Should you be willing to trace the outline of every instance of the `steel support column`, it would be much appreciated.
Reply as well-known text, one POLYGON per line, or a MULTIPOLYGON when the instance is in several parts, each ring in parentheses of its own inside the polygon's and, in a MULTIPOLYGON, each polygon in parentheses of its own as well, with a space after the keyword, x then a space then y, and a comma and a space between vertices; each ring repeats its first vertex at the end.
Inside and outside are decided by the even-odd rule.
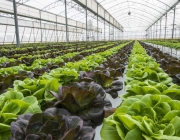
POLYGON ((165 25, 165 29, 164 40, 166 39, 166 35, 167 25, 167 12, 166 14, 165 25))
POLYGON ((7 26, 6 24, 5 36, 4 34, 3 45, 4 45, 6 37, 7 30, 7 26))
POLYGON ((148 30, 146 30, 146 41, 148 38, 148 30))
POLYGON ((58 32, 57 19, 57 14, 56 16, 56 40, 58 43, 58 32))
POLYGON ((54 31, 52 29, 51 39, 50 37, 50 42, 51 42, 53 34, 54 34, 54 31))
POLYGON ((151 39, 153 39, 152 36, 152 25, 151 28, 151 39))
POLYGON ((175 5, 174 10, 173 23, 172 35, 172 39, 174 39, 174 29, 175 23, 176 11, 176 7, 175 5))
POLYGON ((15 38, 16 34, 17 33, 14 33, 13 42, 11 43, 14 43, 15 38))
POLYGON ((154 39, 154 28, 153 30, 154 26, 154 23, 152 26, 152 39, 154 39))
POLYGON ((23 33, 21 39, 21 43, 22 43, 25 30, 25 28, 24 26, 23 33))
POLYGON ((76 43, 77 41, 77 21, 76 23, 76 43))
POLYGON ((158 37, 158 35, 157 37, 158 29, 158 21, 156 24, 156 41, 158 37))
POLYGON ((87 40, 87 36, 88 38, 87 34, 88 30, 87 32, 87 0, 86 1, 86 13, 85 11, 86 15, 85 14, 86 18, 86 42, 87 40))
POLYGON ((19 48, 20 47, 20 43, 19 32, 18 22, 17 11, 16 0, 13 0, 14 16, 15 25, 16 39, 16 44, 19 48))
POLYGON ((98 37, 98 3, 97 6, 97 42, 99 40, 98 37))
POLYGON ((105 36, 105 32, 106 28, 105 27, 105 10, 104 12, 104 42, 106 40, 105 36))
POLYGON ((155 27, 156 22, 153 26, 154 26, 153 31, 153 39, 155 39, 155 29, 156 25, 155 27))
POLYGON ((116 31, 114 26, 114 40, 116 40, 116 31))
POLYGON ((49 30, 50 32, 49 28, 47 34, 46 39, 48 43, 48 41, 49 37, 48 39, 49 34, 49 30))
POLYGON ((150 39, 150 29, 148 29, 148 39, 150 39))
POLYGON ((161 37, 161 31, 162 19, 160 21, 160 29, 159 40, 161 37))
POLYGON ((116 28, 114 26, 114 32, 115 30, 114 36, 114 40, 116 40, 116 28))
POLYGON ((42 42, 43 33, 42 30, 42 26, 41 15, 41 11, 39 11, 40 17, 40 24, 41 36, 41 44, 42 42))
POLYGON ((152 39, 154 39, 154 25, 153 23, 152 30, 152 39))
POLYGON ((31 30, 28 42, 29 44, 30 41, 33 28, 31 28, 31 30))
POLYGON ((36 35, 35 42, 37 41, 39 31, 39 27, 36 35))
POLYGON ((34 22, 32 22, 33 24, 33 30, 34 42, 35 44, 35 37, 34 26, 34 22))
POLYGON ((110 15, 109 17, 109 41, 110 39, 110 15))
MULTIPOLYGON (((173 23, 172 35, 172 39, 174 39, 174 31, 175 19, 176 6, 175 5, 174 10, 173 23)), ((172 54, 172 47, 171 49, 171 56, 172 54)))
POLYGON ((114 27, 113 25, 113 42, 115 38, 114 37, 115 32, 114 27))
POLYGON ((65 16, 66 30, 66 44, 70 43, 69 42, 69 36, 68 25, 67 12, 67 1, 65 0, 65 16))

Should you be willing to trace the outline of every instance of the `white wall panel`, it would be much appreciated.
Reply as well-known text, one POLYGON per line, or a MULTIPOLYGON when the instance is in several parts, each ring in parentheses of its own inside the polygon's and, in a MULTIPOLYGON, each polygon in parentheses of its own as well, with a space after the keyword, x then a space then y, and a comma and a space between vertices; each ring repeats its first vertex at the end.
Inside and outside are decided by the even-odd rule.
POLYGON ((109 20, 109 15, 110 17, 109 13, 105 12, 105 18, 108 22, 109 20))
POLYGON ((96 2, 93 0, 91 0, 91 5, 90 9, 91 9, 95 12, 97 13, 97 2, 96 2))
POLYGON ((102 17, 104 18, 104 9, 103 8, 99 6, 98 9, 98 14, 102 17))
MULTIPOLYGON (((56 16, 55 14, 43 11, 39 12, 39 9, 33 8, 34 7, 30 7, 23 5, 19 5, 17 9, 18 15, 27 17, 36 19, 40 19, 41 16, 41 19, 47 21, 52 22, 56 22, 56 16)), ((5 12, 9 11, 8 12, 12 14, 13 14, 13 7, 12 2, 4 0, 0 0, 0 11, 5 12)), ((86 28, 86 26, 82 23, 78 21, 73 21, 75 20, 67 19, 69 20, 68 25, 71 26, 76 26, 76 22, 77 22, 77 26, 80 28, 86 28)), ((60 24, 65 24, 65 18, 60 16, 57 16, 57 23, 60 24)), ((93 2, 89 1, 89 4, 92 5, 92 3, 93 2)), ((81 0, 81 2, 84 2, 84 0, 81 0)), ((28 25, 23 25, 26 26, 28 25)))

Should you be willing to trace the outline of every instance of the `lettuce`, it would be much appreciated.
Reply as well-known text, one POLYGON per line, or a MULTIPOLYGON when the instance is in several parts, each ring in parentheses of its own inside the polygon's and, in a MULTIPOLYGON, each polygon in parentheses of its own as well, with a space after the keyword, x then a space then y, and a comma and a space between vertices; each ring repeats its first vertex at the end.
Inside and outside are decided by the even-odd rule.
POLYGON ((14 82, 14 91, 20 92, 23 93, 23 96, 33 96, 37 98, 40 104, 41 103, 44 101, 54 100, 53 99, 55 98, 50 94, 49 90, 51 90, 55 92, 57 92, 58 88, 60 85, 58 81, 59 80, 53 79, 44 79, 38 80, 40 79, 33 79, 27 78, 23 81, 17 80, 14 82))
POLYGON ((90 83, 86 82, 82 82, 78 83, 76 82, 67 86, 63 86, 59 87, 58 93, 50 92, 56 97, 57 101, 57 102, 54 103, 54 106, 60 108, 64 108, 68 110, 71 113, 83 119, 86 124, 86 125, 95 127, 96 126, 101 124, 104 117, 104 109, 105 105, 104 99, 106 95, 106 93, 101 86, 93 82, 90 83))
POLYGON ((93 140, 95 133, 93 128, 85 126, 83 126, 83 120, 76 116, 71 116, 71 114, 66 110, 64 109, 50 108, 48 109, 42 113, 32 114, 26 114, 19 116, 16 122, 12 122, 11 125, 11 131, 12 135, 11 139, 16 140, 20 140, 18 139, 25 140, 23 139, 30 140, 37 140, 41 139, 52 140, 60 140, 58 139, 65 140, 69 139, 76 140, 74 139, 83 140, 93 140))
POLYGON ((8 139, 10 136, 10 126, 11 122, 16 120, 18 116, 27 113, 40 113, 41 111, 39 104, 36 97, 32 96, 30 96, 24 97, 22 93, 21 92, 17 92, 10 90, 9 91, 0 96, 0 130, 1 136, 0 134, 0 139, 8 139))
POLYGON ((146 80, 143 82, 136 80, 131 81, 127 86, 126 84, 126 91, 127 93, 123 95, 123 98, 126 98, 130 96, 140 95, 153 94, 163 94, 162 92, 167 90, 168 88, 165 84, 156 82, 150 80, 146 80))
POLYGON ((131 57, 129 59, 129 63, 127 68, 126 77, 126 88, 127 94, 123 95, 124 99, 123 103, 118 107, 114 114, 104 120, 103 126, 101 130, 101 136, 103 140, 158 140, 180 140, 180 128, 179 130, 180 122, 180 101, 177 101, 180 99, 179 92, 180 87, 172 83, 172 79, 165 73, 162 70, 152 57, 148 56, 143 48, 136 42, 132 51, 131 57))
POLYGON ((160 140, 180 140, 180 131, 179 127, 180 123, 180 101, 174 100, 173 100, 169 97, 165 95, 154 95, 146 94, 148 95, 133 96, 126 99, 116 111, 113 115, 108 118, 104 120, 104 123, 101 132, 101 136, 103 140, 109 140, 110 137, 113 140, 121 140, 119 139, 126 140, 155 140, 153 139, 160 140))

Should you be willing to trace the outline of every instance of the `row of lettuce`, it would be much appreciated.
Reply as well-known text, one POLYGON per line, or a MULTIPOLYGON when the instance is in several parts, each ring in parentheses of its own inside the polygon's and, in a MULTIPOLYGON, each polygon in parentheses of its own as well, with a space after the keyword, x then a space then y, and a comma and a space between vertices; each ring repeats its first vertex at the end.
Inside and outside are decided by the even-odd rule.
MULTIPOLYGON (((84 46, 88 43, 84 42, 77 42, 73 43, 73 42, 68 44, 60 42, 57 42, 53 43, 34 43, 22 44, 20 45, 22 46, 18 47, 15 45, 8 44, 1 46, 0 45, 0 50, 5 51, 11 50, 14 51, 22 51, 27 50, 27 51, 31 49, 40 50, 45 50, 49 48, 49 47, 54 48, 58 47, 58 48, 63 46, 69 48, 70 48, 76 45, 82 45, 84 46)), ((91 45, 97 45, 97 43, 104 43, 102 42, 97 42, 95 43, 91 42, 91 45)))
POLYGON ((85 45, 75 45, 67 47, 68 46, 46 46, 46 48, 42 48, 42 50, 37 50, 37 48, 26 48, 26 52, 25 49, 23 52, 23 48, 17 48, 19 49, 21 53, 19 54, 17 51, 13 50, 12 49, 12 53, 10 50, 6 50, 6 52, 1 51, 0 56, 2 55, 2 57, 0 57, 0 64, 2 64, 4 62, 14 62, 18 60, 21 60, 25 58, 43 58, 45 54, 46 55, 52 54, 54 55, 58 55, 60 53, 65 53, 65 52, 69 53, 73 52, 80 51, 84 50, 88 48, 97 48, 99 46, 111 45, 115 43, 111 43, 107 42, 108 43, 97 43, 96 45, 92 45, 88 46, 84 44, 85 45))
POLYGON ((88 71, 93 69, 98 66, 106 60, 106 58, 111 56, 115 54, 123 47, 129 43, 129 42, 99 53, 90 55, 79 61, 73 63, 71 62, 67 63, 64 67, 51 70, 48 74, 47 72, 37 79, 32 79, 28 78, 22 81, 17 79, 14 83, 14 87, 10 89, 5 93, 0 96, 0 140, 7 140, 11 136, 15 139, 25 139, 29 140, 41 138, 44 139, 51 139, 53 135, 53 139, 60 139, 65 140, 73 137, 76 139, 85 140, 89 140, 93 139, 94 135, 94 129, 88 125, 92 126, 97 123, 97 117, 104 117, 103 112, 105 93, 101 86, 97 84, 93 83, 84 83, 86 82, 77 83, 70 88, 64 87, 58 88, 62 85, 65 85, 77 80, 79 75, 81 71, 88 71), (47 109, 47 107, 55 105, 51 103, 55 100, 56 97, 56 101, 55 108, 51 108, 47 109), (70 113, 66 110, 57 108, 64 106, 69 109, 70 113), (89 93, 83 95, 84 92, 89 93), (11 134, 10 131, 10 125, 11 124, 11 134), (42 112, 42 109, 47 111, 42 112), (15 121, 17 122, 12 123, 10 123, 15 121), (82 125, 85 123, 86 125, 82 125))
MULTIPOLYGON (((34 48, 32 47, 41 48, 46 48, 48 46, 72 46, 77 44, 80 45, 87 45, 85 44, 97 45, 97 43, 101 43, 104 44, 102 43, 113 42, 117 42, 115 41, 96 41, 92 42, 94 41, 88 42, 84 41, 84 42, 82 41, 80 42, 71 42, 67 44, 66 42, 48 42, 32 43, 25 43, 21 44, 20 48, 34 48)), ((20 50, 16 45, 17 44, 3 44, 5 45, 0 45, 0 50, 1 48, 4 49, 13 49, 11 50, 15 49, 20 50)))
POLYGON ((101 52, 107 50, 112 47, 115 47, 116 45, 121 43, 117 42, 113 44, 109 44, 95 48, 92 48, 80 51, 81 52, 67 53, 68 54, 58 56, 54 58, 42 59, 37 59, 33 61, 31 65, 28 66, 24 64, 20 64, 16 66, 11 67, 3 68, 0 69, 0 94, 2 93, 8 88, 13 86, 13 82, 16 80, 23 80, 28 77, 31 78, 38 78, 38 77, 43 75, 46 72, 50 73, 50 70, 54 70, 53 69, 65 66, 67 62, 73 62, 78 61, 83 59, 83 57, 96 53, 101 52))
POLYGON ((104 120, 104 123, 102 128, 101 133, 102 140, 150 140, 180 140, 180 110, 179 91, 180 87, 172 83, 172 79, 162 70, 153 58, 147 55, 145 49, 137 42, 136 42, 132 51, 132 53, 129 59, 129 63, 126 72, 126 94, 122 95, 123 101, 117 109, 114 114, 104 120))
POLYGON ((14 53, 16 57, 19 56, 26 56, 23 54, 27 54, 31 55, 33 53, 39 54, 42 53, 46 53, 50 52, 47 50, 52 49, 66 49, 73 50, 71 49, 76 48, 78 49, 79 47, 83 47, 84 49, 88 47, 88 46, 95 47, 98 45, 100 45, 102 46, 108 43, 115 43, 113 42, 109 42, 105 41, 107 42, 98 42, 94 43, 92 42, 88 43, 82 42, 71 43, 67 44, 63 43, 50 43, 34 44, 29 44, 19 47, 14 47, 0 46, 0 56, 4 56, 13 57, 13 55, 14 53))
POLYGON ((158 45, 164 46, 170 48, 172 48, 178 50, 180 49, 180 41, 176 40, 147 40, 144 42, 152 43, 158 45))
POLYGON ((180 61, 177 57, 173 57, 172 55, 165 53, 163 53, 160 49, 150 46, 152 45, 147 45, 146 43, 140 42, 140 43, 146 50, 149 55, 156 59, 156 60, 160 65, 160 66, 163 70, 165 72, 173 79, 173 83, 178 84, 176 85, 180 85, 180 61))
MULTIPOLYGON (((34 54, 33 58, 34 58, 33 60, 29 59, 33 62, 28 65, 27 64, 16 63, 19 64, 19 67, 14 66, 14 68, 12 67, 9 68, 11 69, 19 69, 23 70, 23 69, 27 71, 30 70, 37 68, 41 68, 45 66, 49 63, 53 64, 54 63, 58 63, 64 61, 61 59, 67 58, 71 58, 80 53, 84 53, 98 50, 99 49, 103 49, 109 47, 107 46, 111 46, 115 45, 111 43, 110 45, 108 42, 108 44, 101 46, 93 48, 86 49, 80 48, 82 49, 77 52, 74 51, 74 50, 71 52, 70 53, 67 49, 65 52, 65 50, 57 52, 59 53, 54 59, 54 55, 53 58, 38 58, 39 56, 36 57, 34 54)), ((2 63, 4 62, 8 63, 6 62, 14 62, 18 60, 16 59, 9 59, 5 57, 1 57, 0 60, 2 63)), ((0 72, 1 73, 3 71, 9 71, 7 70, 8 68, 4 68, 4 69, 2 68, 0 72)), ((19 60, 25 60, 20 58, 19 60)), ((27 56, 26 59, 28 58, 27 56)), ((46 55, 48 55, 47 53, 46 55)))

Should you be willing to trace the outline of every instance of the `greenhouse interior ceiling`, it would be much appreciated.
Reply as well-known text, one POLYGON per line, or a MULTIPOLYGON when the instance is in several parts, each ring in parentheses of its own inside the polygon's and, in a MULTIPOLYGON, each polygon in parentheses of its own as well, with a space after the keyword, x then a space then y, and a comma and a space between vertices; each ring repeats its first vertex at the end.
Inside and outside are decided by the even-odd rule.
POLYGON ((179 36, 180 22, 179 13, 180 15, 180 7, 179 0, 109 0, 46 0, 15 0, 16 8, 16 14, 13 5, 13 0, 0 0, 0 40, 1 44, 16 43, 18 38, 19 42, 18 44, 22 43, 51 41, 50 42, 59 41, 63 42, 74 41, 109 40, 113 40, 120 39, 124 40, 129 39, 143 39, 151 37, 155 34, 161 38, 165 36, 168 38, 172 37, 172 29, 173 31, 173 37, 179 36), (18 28, 18 37, 16 32, 18 28))

